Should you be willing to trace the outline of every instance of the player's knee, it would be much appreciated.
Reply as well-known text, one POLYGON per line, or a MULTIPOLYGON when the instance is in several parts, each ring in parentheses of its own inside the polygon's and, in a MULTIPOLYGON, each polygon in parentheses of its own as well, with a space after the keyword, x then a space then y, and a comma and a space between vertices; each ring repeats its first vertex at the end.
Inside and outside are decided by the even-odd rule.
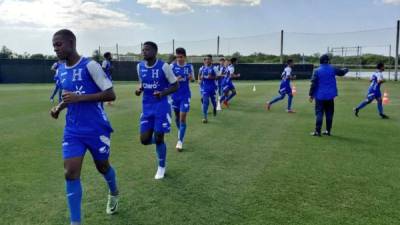
POLYGON ((152 144, 152 140, 151 139, 153 138, 149 137, 145 137, 141 136, 140 139, 142 145, 148 145, 152 144))
POLYGON ((97 169, 99 173, 104 174, 106 174, 110 167, 109 163, 107 162, 96 162, 95 165, 96 165, 96 169, 97 169))
POLYGON ((155 137, 155 141, 157 145, 162 144, 164 141, 164 135, 162 134, 157 134, 155 137))
POLYGON ((65 168, 64 171, 64 175, 66 180, 74 180, 79 178, 80 177, 80 173, 79 169, 65 168))

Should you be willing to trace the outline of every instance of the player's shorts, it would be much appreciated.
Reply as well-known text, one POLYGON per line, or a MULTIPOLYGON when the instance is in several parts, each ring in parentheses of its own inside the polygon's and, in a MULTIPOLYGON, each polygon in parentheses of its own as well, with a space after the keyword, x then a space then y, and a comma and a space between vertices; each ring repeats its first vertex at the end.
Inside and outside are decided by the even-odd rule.
POLYGON ((374 99, 378 99, 382 97, 381 91, 379 90, 377 91, 369 91, 367 95, 367 99, 370 101, 373 101, 374 99))
POLYGON ((292 94, 292 90, 291 87, 281 87, 279 91, 277 92, 281 95, 287 95, 285 94, 290 95, 292 94))
POLYGON ((140 132, 143 133, 147 131, 152 130, 155 132, 160 133, 169 133, 171 129, 171 108, 170 104, 166 101, 161 101, 163 102, 147 104, 143 104, 143 109, 142 113, 140 117, 140 132))
POLYGON ((63 156, 63 160, 77 157, 83 157, 88 149, 89 150, 94 160, 108 160, 110 153, 110 132, 105 134, 96 136, 83 136, 67 135, 69 134, 64 135, 62 146, 63 156))
POLYGON ((190 97, 182 97, 184 98, 174 99, 173 97, 172 102, 172 108, 175 110, 179 110, 179 112, 181 112, 186 113, 190 111, 190 97))
POLYGON ((226 93, 227 92, 235 89, 235 87, 231 81, 230 83, 226 83, 223 88, 223 92, 226 93))

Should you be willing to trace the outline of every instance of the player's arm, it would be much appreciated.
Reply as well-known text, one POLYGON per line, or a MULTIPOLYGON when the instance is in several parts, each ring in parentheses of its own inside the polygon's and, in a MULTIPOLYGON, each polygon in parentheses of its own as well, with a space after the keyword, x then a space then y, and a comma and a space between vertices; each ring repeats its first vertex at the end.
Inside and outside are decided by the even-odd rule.
POLYGON ((318 74, 317 70, 315 70, 311 79, 311 86, 309 92, 309 98, 310 102, 312 102, 314 98, 315 94, 318 84, 318 74))
POLYGON ((138 88, 135 90, 135 94, 136 96, 140 96, 144 89, 143 88, 142 82, 140 76, 140 66, 138 62, 137 67, 137 74, 139 82, 138 88))
POLYGON ((161 98, 165 96, 167 96, 177 91, 179 87, 179 83, 176 78, 171 68, 168 64, 164 64, 163 68, 162 68, 168 81, 170 84, 168 88, 160 92, 161 91, 156 91, 152 94, 155 96, 159 98, 161 98))
POLYGON ((239 78, 240 76, 240 74, 239 73, 235 73, 235 69, 232 65, 232 67, 228 69, 231 71, 229 71, 231 75, 230 74, 231 78, 239 78))
POLYGON ((203 78, 202 69, 202 66, 199 70, 198 77, 198 83, 202 83, 201 82, 203 78))
POLYGON ((84 94, 78 95, 73 92, 64 92, 62 96, 65 103, 89 102, 90 101, 102 102, 113 101, 116 99, 116 96, 113 89, 112 82, 109 80, 99 64, 94 61, 90 61, 87 66, 87 68, 91 77, 101 91, 97 93, 89 94, 84 94))
POLYGON ((53 107, 50 112, 51 117, 55 118, 53 119, 58 119, 59 115, 60 112, 67 107, 67 104, 63 101, 61 102, 56 106, 53 107))
POLYGON ((195 80, 194 71, 194 69, 193 65, 190 65, 191 70, 189 74, 189 78, 188 76, 189 80, 189 81, 194 82, 195 80))
POLYGON ((345 76, 349 71, 349 69, 345 68, 344 69, 340 69, 335 67, 334 70, 335 68, 335 72, 336 76, 345 76))
POLYGON ((50 69, 53 71, 57 71, 58 63, 57 62, 53 64, 50 69))

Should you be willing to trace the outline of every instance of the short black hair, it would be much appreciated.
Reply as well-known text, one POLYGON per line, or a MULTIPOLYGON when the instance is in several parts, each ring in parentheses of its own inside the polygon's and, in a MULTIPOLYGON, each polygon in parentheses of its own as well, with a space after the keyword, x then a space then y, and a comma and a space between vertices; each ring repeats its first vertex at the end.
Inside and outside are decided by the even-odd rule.
POLYGON ((105 52, 107 53, 104 53, 103 57, 104 55, 104 58, 106 58, 111 56, 111 53, 109 52, 105 52))
POLYGON ((287 64, 289 64, 293 63, 293 59, 288 59, 287 62, 287 64))
POLYGON ((212 56, 213 55, 209 54, 205 56, 208 58, 211 58, 212 60, 212 56))
POLYGON ((225 57, 224 59, 223 57, 218 60, 220 61, 225 61, 225 57))
POLYGON ((184 55, 186 58, 186 50, 184 48, 180 47, 176 49, 175 52, 177 54, 184 55))
POLYGON ((146 41, 143 45, 143 46, 147 45, 151 47, 157 52, 158 52, 158 48, 157 44, 151 41, 146 41))
POLYGON ((380 62, 379 62, 376 67, 378 69, 380 69, 384 67, 384 63, 380 62))
POLYGON ((60 29, 62 30, 58 30, 53 36, 59 35, 65 38, 67 38, 71 39, 75 42, 76 41, 76 37, 74 33, 70 30, 66 29, 60 29))
POLYGON ((234 57, 230 59, 230 60, 232 64, 237 62, 237 58, 234 57))

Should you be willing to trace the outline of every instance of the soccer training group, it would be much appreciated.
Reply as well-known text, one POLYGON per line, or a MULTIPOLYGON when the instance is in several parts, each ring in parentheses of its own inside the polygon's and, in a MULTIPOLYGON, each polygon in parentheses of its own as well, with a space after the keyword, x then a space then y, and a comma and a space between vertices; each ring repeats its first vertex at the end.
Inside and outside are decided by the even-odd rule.
MULTIPOLYGON (((76 37, 70 30, 64 29, 56 32, 52 39, 54 50, 59 60, 52 68, 56 73, 55 77, 56 87, 50 98, 52 102, 58 92, 59 104, 51 109, 50 114, 56 120, 63 109, 67 109, 62 148, 65 172, 66 188, 66 194, 71 224, 76 225, 81 223, 81 212, 82 190, 80 176, 84 155, 88 149, 93 157, 96 168, 103 176, 109 188, 108 201, 106 207, 106 214, 115 214, 118 209, 119 193, 116 180, 116 173, 109 161, 110 151, 110 137, 113 130, 102 105, 106 102, 111 105, 116 98, 111 79, 111 53, 105 53, 102 65, 88 58, 81 57, 76 50, 76 37)), ((175 52, 175 57, 169 64, 157 58, 158 46, 153 42, 145 42, 142 49, 143 61, 138 63, 137 70, 139 86, 134 93, 138 96, 142 95, 142 113, 140 117, 140 140, 143 145, 150 145, 155 144, 158 161, 158 167, 154 179, 159 180, 164 178, 166 170, 166 161, 167 147, 164 141, 164 134, 169 133, 171 129, 171 110, 175 112, 175 121, 178 131, 178 138, 176 149, 182 152, 186 127, 186 118, 190 108, 191 93, 189 82, 195 81, 194 70, 192 65, 186 62, 186 50, 178 47, 175 52)), ((218 66, 213 66, 211 54, 204 57, 204 64, 199 70, 198 79, 200 90, 203 117, 202 122, 208 123, 208 109, 211 102, 214 117, 222 104, 227 109, 230 101, 237 94, 232 79, 240 77, 235 71, 236 58, 226 59, 221 59, 218 66)), ((323 55, 320 59, 320 67, 314 71, 309 94, 311 102, 315 100, 316 127, 312 136, 331 135, 331 131, 334 111, 334 98, 338 95, 335 76, 344 76, 349 70, 335 68, 329 64, 329 55, 323 55), (324 115, 326 119, 326 131, 321 132, 322 123, 324 115)), ((377 71, 371 77, 371 82, 366 99, 353 111, 357 117, 360 110, 374 100, 378 101, 378 113, 383 118, 388 118, 383 112, 382 99, 380 87, 384 81, 382 73, 385 66, 381 63, 377 65, 377 71)), ((278 96, 265 104, 268 111, 272 105, 288 96, 287 113, 294 113, 292 106, 293 94, 290 81, 296 78, 292 75, 293 61, 288 59, 287 65, 283 72, 278 96)))

